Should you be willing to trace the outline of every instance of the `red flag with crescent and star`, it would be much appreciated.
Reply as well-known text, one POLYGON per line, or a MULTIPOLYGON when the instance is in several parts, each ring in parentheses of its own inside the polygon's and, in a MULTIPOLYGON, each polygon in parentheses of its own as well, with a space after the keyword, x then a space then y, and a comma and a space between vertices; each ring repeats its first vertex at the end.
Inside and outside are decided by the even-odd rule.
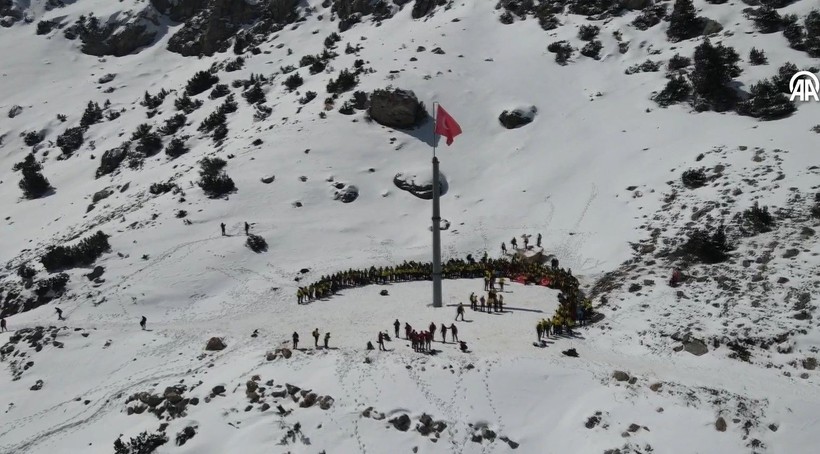
POLYGON ((462 133, 461 127, 459 125, 452 116, 445 111, 440 105, 437 105, 435 131, 435 133, 447 138, 446 142, 448 146, 452 144, 456 136, 462 133))

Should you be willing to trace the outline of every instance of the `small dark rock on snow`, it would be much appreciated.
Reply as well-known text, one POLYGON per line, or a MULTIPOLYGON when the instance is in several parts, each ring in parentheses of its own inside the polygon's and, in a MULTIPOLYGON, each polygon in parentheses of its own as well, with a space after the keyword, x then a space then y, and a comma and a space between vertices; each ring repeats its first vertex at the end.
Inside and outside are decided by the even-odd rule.
POLYGON ((514 109, 510 111, 506 110, 501 113, 499 117, 500 122, 506 129, 514 129, 522 127, 532 122, 537 112, 537 108, 534 106, 531 107, 514 109))

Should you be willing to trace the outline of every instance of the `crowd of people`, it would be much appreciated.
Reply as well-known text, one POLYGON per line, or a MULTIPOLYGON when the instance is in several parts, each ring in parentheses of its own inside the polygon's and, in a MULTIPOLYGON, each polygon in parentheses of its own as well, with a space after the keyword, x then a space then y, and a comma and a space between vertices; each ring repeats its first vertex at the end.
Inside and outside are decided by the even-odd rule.
MULTIPOLYGON (((442 275, 444 279, 483 278, 485 295, 479 296, 474 292, 469 295, 470 308, 474 311, 489 312, 504 312, 504 285, 512 281, 524 284, 544 285, 560 291, 558 298, 560 303, 553 316, 542 319, 535 324, 539 342, 545 337, 572 334, 573 327, 585 325, 595 313, 592 304, 579 289, 579 282, 570 269, 561 268, 557 259, 553 257, 547 264, 537 260, 527 260, 518 254, 518 241, 514 237, 510 242, 514 253, 508 253, 506 244, 502 243, 502 257, 490 258, 486 252, 479 261, 469 255, 464 259, 451 259, 442 264, 442 275)), ((350 269, 322 277, 317 281, 299 288, 297 292, 297 302, 301 304, 331 296, 344 289, 401 282, 432 280, 432 262, 406 261, 396 266, 371 267, 366 269, 350 269)), ((442 342, 446 342, 448 329, 454 342, 459 342, 466 351, 466 344, 458 341, 456 324, 441 324, 439 330, 433 322, 425 329, 415 330, 409 323, 405 323, 404 338, 409 340, 414 351, 429 352, 437 331, 441 334, 442 342)), ((380 350, 385 350, 384 342, 391 340, 387 332, 379 332, 377 339, 380 350)), ((458 304, 456 320, 464 320, 464 305, 458 304)), ((399 321, 394 322, 394 335, 398 339, 401 333, 399 321)), ((529 236, 522 236, 525 250, 529 250, 529 236)), ((541 237, 539 233, 536 245, 540 247, 541 237)), ((374 349, 372 343, 368 342, 368 348, 374 349)))
MULTIPOLYGON (((449 325, 441 322, 440 327, 433 321, 427 328, 417 329, 405 321, 404 328, 404 339, 410 341, 411 348, 416 352, 427 353, 432 351, 432 344, 435 340, 436 333, 440 331, 442 344, 447 344, 447 336, 449 331, 451 342, 459 345, 461 351, 467 351, 467 343, 458 339, 458 328, 454 322, 449 325)), ((379 331, 377 341, 380 350, 387 350, 384 344, 385 341, 390 341, 391 339, 388 333, 379 331)), ((397 319, 393 322, 394 332, 395 339, 401 339, 401 322, 397 319)), ((369 351, 374 349, 372 343, 368 342, 367 347, 369 351)), ((463 307, 460 306, 458 311, 462 316, 463 321, 463 307)))
MULTIPOLYGON (((572 275, 571 269, 559 268, 557 259, 553 259, 549 265, 535 261, 523 260, 516 255, 505 256, 500 258, 489 258, 485 252, 481 260, 475 260, 470 254, 464 259, 451 259, 441 265, 443 279, 481 278, 485 279, 485 290, 494 290, 497 283, 502 292, 505 279, 513 279, 522 284, 540 284, 546 281, 549 287, 561 290, 569 298, 575 298, 579 295, 577 278, 572 275)), ((324 276, 317 281, 301 287, 297 291, 297 302, 301 304, 331 296, 345 289, 374 285, 401 282, 431 280, 433 265, 429 262, 404 261, 401 265, 380 267, 372 266, 368 269, 351 269, 324 276)))

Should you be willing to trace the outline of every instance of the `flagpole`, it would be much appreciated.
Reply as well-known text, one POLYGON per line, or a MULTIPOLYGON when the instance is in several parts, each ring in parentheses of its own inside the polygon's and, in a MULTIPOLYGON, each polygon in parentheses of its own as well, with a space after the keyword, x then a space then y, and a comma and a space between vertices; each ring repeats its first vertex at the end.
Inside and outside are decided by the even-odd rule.
POLYGON ((433 170, 433 212, 432 216, 433 250, 432 276, 433 284, 433 307, 442 307, 442 280, 441 257, 440 220, 440 207, 439 162, 435 154, 437 138, 436 130, 437 116, 437 109, 438 103, 434 102, 433 107, 434 111, 433 132, 433 156, 432 160, 433 170))

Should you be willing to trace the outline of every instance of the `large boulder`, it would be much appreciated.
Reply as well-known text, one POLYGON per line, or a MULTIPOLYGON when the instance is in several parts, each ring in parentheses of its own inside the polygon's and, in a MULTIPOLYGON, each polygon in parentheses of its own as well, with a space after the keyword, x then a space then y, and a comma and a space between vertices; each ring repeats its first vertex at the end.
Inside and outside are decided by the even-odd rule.
POLYGON ((96 178, 114 172, 120 165, 126 157, 129 150, 129 146, 121 146, 116 148, 111 149, 104 152, 101 158, 100 165, 96 172, 96 178))
POLYGON ((222 338, 218 337, 211 337, 207 343, 205 349, 209 351, 219 351, 225 349, 227 346, 222 338))
MULTIPOLYGON (((432 172, 428 170, 429 171, 419 172, 410 171, 396 174, 393 181, 396 186, 400 189, 408 192, 419 198, 426 200, 431 200, 433 196, 433 189, 432 172)), ((445 174, 441 172, 439 174, 439 189, 441 197, 448 192, 449 187, 445 174)))
POLYGON ((509 110, 505 110, 500 114, 499 119, 500 123, 507 129, 515 129, 526 125, 532 122, 537 112, 537 108, 534 105, 529 107, 525 107, 509 110))
POLYGON ((380 89, 375 91, 371 94, 370 101, 369 115, 372 119, 381 125, 393 128, 406 129, 412 128, 420 124, 427 118, 427 114, 423 105, 412 91, 399 89, 388 90, 386 89, 380 89))

